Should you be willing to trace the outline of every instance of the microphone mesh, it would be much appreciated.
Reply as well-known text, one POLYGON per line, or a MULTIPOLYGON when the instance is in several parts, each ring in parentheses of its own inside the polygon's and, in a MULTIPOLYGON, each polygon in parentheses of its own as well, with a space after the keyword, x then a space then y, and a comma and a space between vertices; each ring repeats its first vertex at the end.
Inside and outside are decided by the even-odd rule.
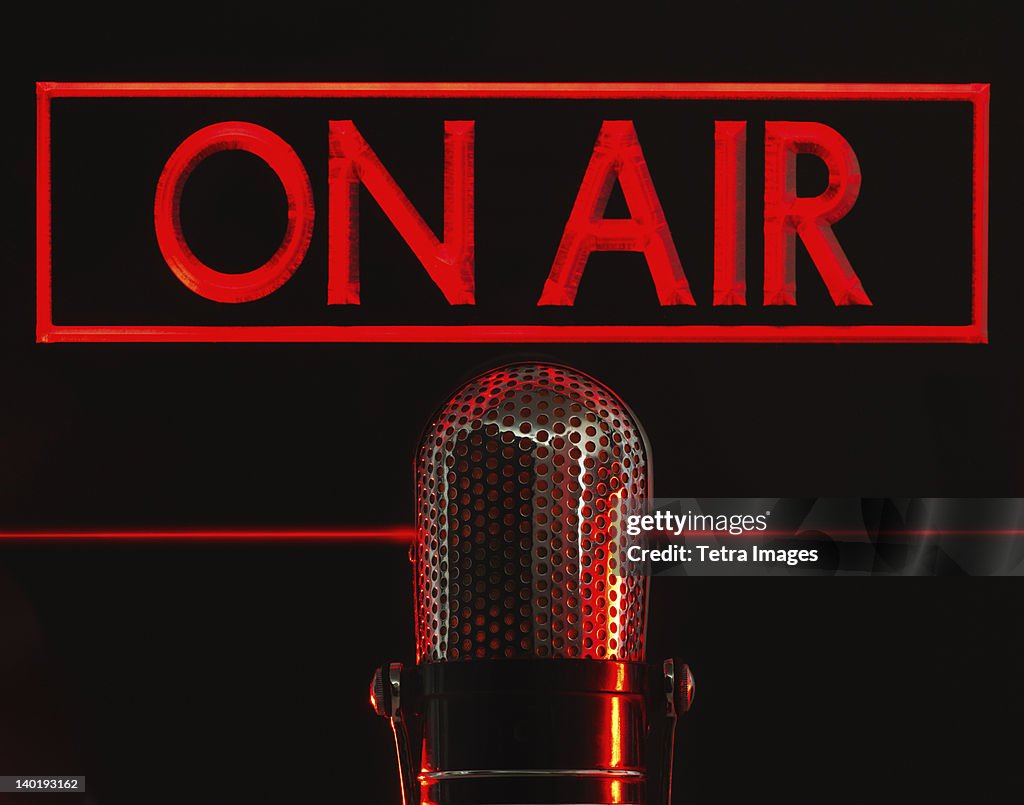
POLYGON ((414 565, 417 662, 531 658, 558 658, 643 660, 648 578, 625 574, 621 558, 631 539, 622 526, 625 516, 643 513, 644 500, 650 496, 648 446, 640 425, 617 395, 593 379, 563 366, 525 363, 495 368, 464 385, 439 411, 425 433, 416 458, 417 538, 409 553, 414 565))

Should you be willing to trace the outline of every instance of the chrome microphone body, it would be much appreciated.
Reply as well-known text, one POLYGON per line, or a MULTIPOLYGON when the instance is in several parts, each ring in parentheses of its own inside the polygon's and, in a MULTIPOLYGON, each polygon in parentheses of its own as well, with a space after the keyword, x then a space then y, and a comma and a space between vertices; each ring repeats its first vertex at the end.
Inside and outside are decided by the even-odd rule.
POLYGON ((689 669, 673 660, 653 669, 644 662, 649 577, 628 572, 622 558, 633 540, 621 526, 629 515, 644 513, 651 493, 649 447, 642 428, 626 405, 605 386, 575 370, 551 364, 522 363, 497 368, 465 384, 435 415, 423 436, 416 459, 417 537, 409 553, 413 564, 417 667, 392 664, 377 671, 371 696, 378 713, 390 717, 396 736, 405 805, 487 805, 501 803, 631 803, 668 802, 676 713, 688 707, 693 693, 689 669))

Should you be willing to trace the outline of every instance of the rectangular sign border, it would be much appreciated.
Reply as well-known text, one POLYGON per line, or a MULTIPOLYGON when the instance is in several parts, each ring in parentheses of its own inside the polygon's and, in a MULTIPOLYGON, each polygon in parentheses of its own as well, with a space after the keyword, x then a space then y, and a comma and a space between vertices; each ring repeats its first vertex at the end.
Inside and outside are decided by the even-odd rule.
POLYGON ((987 343, 989 128, 989 84, 723 83, 120 83, 37 82, 37 177, 36 343, 81 342, 208 342, 477 343, 987 343), (829 101, 959 101, 973 104, 972 217, 972 292, 971 323, 964 325, 733 325, 354 325, 240 326, 64 326, 52 322, 52 304, 50 104, 53 98, 88 97, 356 98, 508 98, 829 101))

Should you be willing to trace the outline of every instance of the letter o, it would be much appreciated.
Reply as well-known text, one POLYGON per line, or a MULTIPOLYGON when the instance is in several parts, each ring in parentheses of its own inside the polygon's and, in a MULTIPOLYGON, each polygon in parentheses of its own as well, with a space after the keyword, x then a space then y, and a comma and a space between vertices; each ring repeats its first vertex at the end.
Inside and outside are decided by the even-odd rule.
POLYGON ((315 212, 311 184, 303 164, 293 149, 280 137, 268 129, 252 123, 230 121, 207 126, 197 131, 182 142, 169 158, 158 181, 154 209, 154 219, 157 241, 165 261, 181 282, 201 296, 217 302, 238 303, 256 300, 272 293, 290 278, 304 258, 312 235, 315 212), (244 273, 224 273, 207 266, 195 256, 185 239, 180 220, 180 205, 183 189, 193 170, 210 155, 224 150, 242 150, 260 157, 277 175, 286 192, 288 217, 285 235, 275 254, 262 266, 244 273))

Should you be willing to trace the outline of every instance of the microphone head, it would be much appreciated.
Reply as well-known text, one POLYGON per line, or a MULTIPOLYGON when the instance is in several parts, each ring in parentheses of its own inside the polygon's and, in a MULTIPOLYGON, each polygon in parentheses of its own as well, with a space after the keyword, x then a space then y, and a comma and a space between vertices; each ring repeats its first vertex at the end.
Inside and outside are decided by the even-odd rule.
POLYGON ((468 382, 439 410, 423 436, 416 458, 417 538, 410 552, 414 568, 417 663, 544 658, 644 661, 648 578, 626 574, 621 557, 633 541, 624 528, 625 517, 642 513, 651 494, 649 449, 645 434, 633 414, 614 392, 586 375, 561 365, 520 362, 494 369, 468 382))

